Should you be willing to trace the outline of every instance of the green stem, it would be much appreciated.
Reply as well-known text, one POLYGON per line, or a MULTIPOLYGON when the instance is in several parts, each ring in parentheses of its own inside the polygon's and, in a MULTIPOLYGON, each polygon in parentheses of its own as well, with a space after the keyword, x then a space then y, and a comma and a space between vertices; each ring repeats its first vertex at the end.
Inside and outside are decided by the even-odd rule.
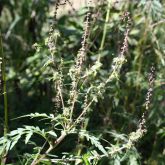
MULTIPOLYGON (((87 130, 88 122, 89 124, 89 118, 90 117, 86 118, 84 124, 81 128, 83 130, 87 130)), ((77 156, 81 156, 82 150, 83 150, 83 146, 80 146, 79 150, 78 148, 77 156)), ((83 143, 85 138, 86 137, 82 137, 82 139, 80 139, 80 142, 83 143)))
POLYGON ((4 136, 6 136, 8 131, 8 110, 7 95, 6 81, 5 66, 5 62, 3 48, 2 39, 2 35, 0 31, 0 56, 2 59, 2 74, 3 88, 4 104, 4 136))
POLYGON ((110 6, 111 2, 110 4, 111 1, 109 0, 108 3, 108 7, 106 15, 104 27, 103 32, 103 34, 100 47, 99 50, 99 51, 98 61, 100 61, 101 55, 102 49, 103 51, 106 36, 107 32, 108 23, 110 15, 110 6))

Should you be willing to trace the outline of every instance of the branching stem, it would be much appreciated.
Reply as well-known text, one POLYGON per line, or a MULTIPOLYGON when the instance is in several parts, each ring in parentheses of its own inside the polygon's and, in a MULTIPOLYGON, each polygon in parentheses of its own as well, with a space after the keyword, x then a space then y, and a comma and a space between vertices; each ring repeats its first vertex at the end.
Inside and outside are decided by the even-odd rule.
POLYGON ((54 143, 55 144, 51 145, 50 146, 45 153, 46 154, 43 154, 40 158, 36 157, 31 164, 32 165, 36 165, 46 157, 47 155, 48 154, 61 143, 66 136, 68 134, 66 132, 62 132, 58 139, 54 141, 54 143))

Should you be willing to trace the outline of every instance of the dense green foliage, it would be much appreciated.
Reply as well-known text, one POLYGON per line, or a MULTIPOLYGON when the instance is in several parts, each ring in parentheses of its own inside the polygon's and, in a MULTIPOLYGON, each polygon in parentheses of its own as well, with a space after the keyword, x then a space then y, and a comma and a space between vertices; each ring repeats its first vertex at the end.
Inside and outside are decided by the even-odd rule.
MULTIPOLYGON (((0 84, 1 91, 0 100, 0 119, 1 123, 0 132, 0 155, 3 163, 5 158, 6 164, 19 165, 30 164, 34 161, 43 157, 42 164, 54 164, 117 165, 121 164, 136 165, 144 164, 149 165, 165 165, 165 159, 165 80, 165 2, 162 0, 119 1, 119 3, 112 2, 111 0, 107 1, 98 0, 94 7, 86 7, 76 11, 70 6, 70 14, 60 15, 57 20, 49 13, 54 10, 55 2, 44 0, 40 1, 36 0, 0 0, 0 20, 6 75, 9 117, 9 133, 3 136, 4 128, 4 94, 3 87, 4 83, 0 84), (155 69, 155 81, 153 87, 153 93, 147 110, 145 104, 150 84, 148 80, 148 75, 151 71, 153 65, 155 69), (147 133, 143 134, 143 130, 139 129, 141 117, 145 111, 149 111, 145 117, 147 133), (89 28, 85 29, 90 34, 84 37, 85 23, 89 23, 89 28), (126 49, 124 52, 124 56, 120 56, 124 42, 126 49), (82 58, 82 67, 80 64, 82 54, 86 54, 85 60, 82 58), (53 21, 53 33, 48 31, 53 21), (78 94, 75 99, 70 96, 78 94), (129 28, 128 36, 124 35, 129 28), (85 38, 85 46, 83 47, 83 39, 85 38), (128 46, 125 42, 125 37, 128 42, 128 46), (129 12, 129 18, 125 13, 129 12), (88 14, 89 10, 91 13, 90 17, 88 14), (73 82, 76 82, 76 88, 73 82), (85 47, 85 51, 81 50, 85 47)), ((64 1, 57 7, 62 8, 70 2, 64 1)))

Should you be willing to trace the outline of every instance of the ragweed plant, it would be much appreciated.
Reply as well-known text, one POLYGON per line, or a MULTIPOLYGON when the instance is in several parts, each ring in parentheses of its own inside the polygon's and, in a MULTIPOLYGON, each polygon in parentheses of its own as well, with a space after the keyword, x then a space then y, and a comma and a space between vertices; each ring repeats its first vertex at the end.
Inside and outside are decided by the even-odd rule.
MULTIPOLYGON (((51 114, 41 113, 33 113, 21 117, 28 117, 31 119, 39 119, 46 122, 45 123, 47 127, 43 129, 36 126, 25 126, 16 130, 9 132, 5 138, 5 136, 0 139, 0 155, 3 155, 4 151, 8 152, 14 148, 21 138, 24 138, 25 144, 31 144, 33 135, 36 134, 43 138, 44 142, 42 146, 34 147, 34 153, 30 154, 24 163, 27 164, 36 165, 40 163, 44 163, 75 164, 81 164, 85 162, 87 164, 97 164, 101 158, 113 159, 117 154, 126 153, 132 149, 135 149, 135 143, 139 141, 146 131, 146 116, 143 114, 140 122, 135 131, 122 138, 122 142, 117 145, 114 145, 108 142, 107 146, 102 144, 99 137, 86 129, 82 129, 81 125, 83 125, 87 116, 90 114, 95 113, 92 109, 92 105, 96 104, 100 98, 103 98, 107 88, 112 81, 119 80, 119 76, 123 65, 127 62, 126 52, 129 50, 128 45, 128 39, 131 27, 130 12, 124 12, 122 19, 126 24, 123 43, 117 56, 113 58, 110 71, 106 79, 100 81, 100 80, 97 76, 100 70, 103 65, 101 61, 101 55, 104 45, 106 34, 107 24, 109 20, 111 1, 108 1, 108 6, 102 40, 99 50, 98 60, 97 58, 91 67, 87 65, 86 60, 89 54, 88 44, 89 44, 92 19, 92 1, 88 0, 87 10, 83 27, 83 32, 78 52, 69 66, 66 59, 58 51, 58 40, 60 39, 61 35, 57 27, 57 15, 59 7, 67 3, 69 1, 61 1, 57 0, 55 4, 54 21, 50 26, 48 37, 45 40, 45 45, 49 55, 47 60, 44 65, 44 68, 49 67, 51 72, 51 78, 49 79, 54 85, 54 104, 55 102, 54 110, 51 114), (90 142, 90 149, 88 149, 82 154, 63 153, 62 156, 52 152, 55 150, 71 135, 75 135, 76 134, 79 139, 85 139, 82 143, 85 141, 90 142)), ((151 97, 152 86, 147 94, 146 103, 146 110, 148 109, 151 97)), ((42 46, 35 44, 38 52, 42 51, 42 46)), ((153 79, 150 74, 150 85, 153 86, 153 79)))

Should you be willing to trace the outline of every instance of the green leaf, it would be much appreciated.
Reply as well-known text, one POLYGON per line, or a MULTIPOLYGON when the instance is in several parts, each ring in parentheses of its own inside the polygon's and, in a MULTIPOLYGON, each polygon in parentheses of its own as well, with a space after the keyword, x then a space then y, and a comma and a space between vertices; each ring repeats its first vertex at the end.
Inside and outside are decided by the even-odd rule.
POLYGON ((19 132, 18 130, 14 130, 10 132, 9 136, 14 136, 20 133, 19 132))
POLYGON ((10 148, 11 144, 11 141, 9 140, 8 139, 5 147, 5 151, 8 152, 10 148))
POLYGON ((33 132, 30 132, 30 133, 26 135, 25 142, 26 145, 28 143, 30 139, 33 134, 33 132))
POLYGON ((115 159, 114 164, 115 165, 121 165, 120 160, 119 159, 115 159))
POLYGON ((79 133, 86 138, 88 142, 89 140, 91 143, 92 144, 96 147, 106 156, 108 156, 108 154, 106 150, 104 148, 99 141, 100 140, 96 137, 88 134, 88 132, 86 132, 83 131, 79 133))
POLYGON ((13 138, 11 143, 10 150, 12 150, 12 148, 16 145, 20 138, 21 138, 22 134, 19 134, 13 138))
POLYGON ((129 161, 130 165, 139 165, 138 161, 137 160, 136 155, 130 155, 129 161))
POLYGON ((52 130, 46 133, 54 137, 55 138, 57 138, 57 134, 53 131, 52 130))
POLYGON ((86 154, 85 155, 84 154, 82 158, 85 164, 86 165, 90 165, 90 162, 88 160, 89 156, 90 155, 86 154))

